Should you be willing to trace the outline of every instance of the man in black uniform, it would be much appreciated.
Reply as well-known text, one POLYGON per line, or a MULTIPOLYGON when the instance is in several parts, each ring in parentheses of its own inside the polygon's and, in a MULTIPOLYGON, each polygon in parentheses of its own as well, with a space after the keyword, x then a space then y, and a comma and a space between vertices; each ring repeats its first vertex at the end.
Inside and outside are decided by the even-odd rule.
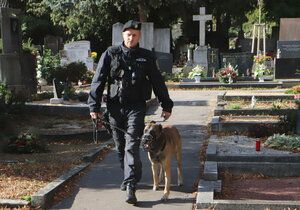
POLYGON ((144 127, 144 121, 146 110, 146 100, 150 99, 152 88, 162 107, 162 117, 166 120, 170 117, 173 105, 173 101, 170 98, 165 84, 156 64, 156 60, 152 52, 139 47, 138 43, 140 39, 141 31, 141 23, 131 20, 124 24, 122 35, 123 39, 122 45, 109 47, 102 55, 99 61, 96 72, 92 82, 88 102, 90 110, 90 114, 93 119, 104 117, 100 111, 102 97, 106 82, 108 83, 107 88, 107 109, 112 130, 112 134, 117 150, 120 163, 124 173, 124 179, 120 190, 126 190, 127 194, 126 199, 127 203, 136 204, 137 200, 135 195, 136 185, 141 180, 142 170, 142 165, 139 152, 140 140, 144 127), (125 133, 115 128, 120 128, 126 131, 125 133))

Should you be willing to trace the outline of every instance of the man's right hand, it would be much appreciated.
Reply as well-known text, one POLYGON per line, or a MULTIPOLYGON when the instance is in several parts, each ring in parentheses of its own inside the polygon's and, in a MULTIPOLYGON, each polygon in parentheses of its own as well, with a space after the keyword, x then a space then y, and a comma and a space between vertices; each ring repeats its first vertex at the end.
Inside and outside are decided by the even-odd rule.
POLYGON ((103 113, 101 112, 90 112, 90 115, 92 119, 102 119, 103 115, 103 113))

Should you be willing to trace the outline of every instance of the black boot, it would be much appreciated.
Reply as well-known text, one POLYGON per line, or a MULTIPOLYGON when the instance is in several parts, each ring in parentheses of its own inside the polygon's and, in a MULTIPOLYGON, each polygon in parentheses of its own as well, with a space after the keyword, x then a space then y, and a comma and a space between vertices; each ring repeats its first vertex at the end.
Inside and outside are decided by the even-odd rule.
POLYGON ((126 187, 126 202, 134 205, 137 203, 137 199, 135 195, 135 186, 134 186, 131 184, 127 184, 126 187))
POLYGON ((121 191, 126 191, 126 186, 123 181, 120 186, 121 191))

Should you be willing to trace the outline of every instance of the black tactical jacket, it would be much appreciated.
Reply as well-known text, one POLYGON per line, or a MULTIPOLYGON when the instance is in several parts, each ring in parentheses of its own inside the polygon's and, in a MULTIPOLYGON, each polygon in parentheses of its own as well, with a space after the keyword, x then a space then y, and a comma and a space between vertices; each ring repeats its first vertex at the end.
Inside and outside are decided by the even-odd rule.
POLYGON ((97 67, 95 75, 92 82, 88 102, 90 112, 100 112, 101 101, 106 82, 107 84, 107 92, 108 96, 107 98, 108 102, 118 101, 122 104, 131 104, 143 102, 151 98, 151 85, 164 111, 172 112, 173 102, 170 98, 167 89, 160 72, 157 67, 155 57, 151 51, 138 47, 131 49, 127 48, 123 45, 110 47, 102 54, 97 67))

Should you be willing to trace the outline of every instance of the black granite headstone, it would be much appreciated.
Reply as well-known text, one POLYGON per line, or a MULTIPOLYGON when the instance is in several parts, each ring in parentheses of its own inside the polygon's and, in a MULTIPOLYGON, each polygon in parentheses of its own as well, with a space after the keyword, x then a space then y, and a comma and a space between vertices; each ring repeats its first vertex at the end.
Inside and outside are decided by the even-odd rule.
POLYGON ((158 66, 161 72, 172 73, 173 61, 173 55, 169 53, 157 52, 155 52, 157 60, 158 66))
POLYGON ((253 65, 253 53, 245 52, 241 52, 239 53, 221 53, 220 55, 222 67, 223 67, 230 63, 230 64, 235 67, 236 65, 238 70, 238 75, 240 76, 244 75, 245 77, 247 74, 247 70, 251 69, 253 65))
POLYGON ((300 41, 277 41, 277 50, 279 58, 300 58, 300 41))
POLYGON ((220 68, 221 68, 220 63, 220 57, 219 50, 215 48, 209 48, 208 51, 208 68, 207 77, 211 77, 213 76, 213 72, 217 73, 220 68))
POLYGON ((278 79, 291 79, 300 78, 300 58, 279 58, 281 59, 276 59, 275 68, 275 78, 278 79))

